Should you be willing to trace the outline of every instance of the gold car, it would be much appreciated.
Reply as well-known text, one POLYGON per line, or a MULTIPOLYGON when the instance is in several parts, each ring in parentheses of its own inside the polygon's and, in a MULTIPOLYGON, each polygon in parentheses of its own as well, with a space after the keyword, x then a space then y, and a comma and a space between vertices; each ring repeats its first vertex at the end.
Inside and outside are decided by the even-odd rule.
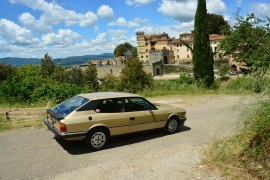
POLYGON ((47 109, 47 116, 44 122, 48 128, 50 130, 54 133, 56 138, 60 138, 66 140, 85 140, 86 146, 92 150, 99 150, 104 148, 111 136, 126 134, 136 132, 148 130, 162 128, 169 134, 175 133, 177 131, 178 127, 183 125, 186 119, 186 110, 179 108, 163 108, 153 104, 141 96, 129 93, 111 92, 100 92, 96 93, 80 94, 50 109, 47 109))

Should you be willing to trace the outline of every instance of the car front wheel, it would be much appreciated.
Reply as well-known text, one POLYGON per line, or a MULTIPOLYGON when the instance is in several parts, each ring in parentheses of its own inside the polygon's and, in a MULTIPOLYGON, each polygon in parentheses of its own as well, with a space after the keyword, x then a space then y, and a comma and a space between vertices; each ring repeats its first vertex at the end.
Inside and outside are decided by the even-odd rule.
POLYGON ((176 132, 178 127, 178 120, 174 117, 173 117, 169 119, 166 124, 165 128, 165 132, 169 134, 172 134, 176 132))
POLYGON ((98 129, 95 129, 91 131, 90 132, 86 137, 85 142, 87 147, 90 149, 95 151, 100 150, 104 148, 108 142, 109 139, 108 134, 105 129, 100 128, 96 128, 98 129))

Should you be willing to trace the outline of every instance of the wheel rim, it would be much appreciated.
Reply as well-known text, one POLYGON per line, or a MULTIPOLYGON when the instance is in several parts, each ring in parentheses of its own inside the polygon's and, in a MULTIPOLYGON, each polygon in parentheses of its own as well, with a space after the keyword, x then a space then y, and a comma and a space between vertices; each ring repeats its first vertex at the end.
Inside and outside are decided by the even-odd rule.
POLYGON ((91 139, 91 145, 95 148, 100 148, 105 144, 106 140, 106 135, 102 132, 97 132, 94 134, 93 135, 91 139))
POLYGON ((174 132, 176 130, 177 126, 177 121, 174 119, 170 121, 169 120, 168 129, 170 132, 174 132))

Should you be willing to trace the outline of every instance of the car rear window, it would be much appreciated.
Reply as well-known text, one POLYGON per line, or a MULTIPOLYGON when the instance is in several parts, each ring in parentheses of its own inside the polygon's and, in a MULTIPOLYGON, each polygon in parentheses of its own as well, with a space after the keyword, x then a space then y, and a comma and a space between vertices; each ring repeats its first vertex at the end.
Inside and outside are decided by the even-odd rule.
POLYGON ((71 113, 71 112, 75 110, 84 104, 90 101, 88 100, 90 99, 88 99, 80 96, 76 96, 60 104, 53 108, 53 111, 59 115, 62 115, 60 116, 64 117, 71 113))

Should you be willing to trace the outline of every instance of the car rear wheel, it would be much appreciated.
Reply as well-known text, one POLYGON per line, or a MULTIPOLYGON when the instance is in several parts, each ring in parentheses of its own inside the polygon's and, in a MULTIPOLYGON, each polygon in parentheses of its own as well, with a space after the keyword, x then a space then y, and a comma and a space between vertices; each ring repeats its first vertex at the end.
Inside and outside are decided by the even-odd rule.
POLYGON ((167 121, 167 122, 165 126, 165 132, 169 134, 172 134, 176 132, 178 128, 178 119, 174 117, 173 117, 171 118, 167 121))
POLYGON ((108 134, 106 130, 102 128, 97 128, 89 132, 85 139, 86 146, 90 149, 95 151, 100 150, 104 148, 108 142, 108 134))

